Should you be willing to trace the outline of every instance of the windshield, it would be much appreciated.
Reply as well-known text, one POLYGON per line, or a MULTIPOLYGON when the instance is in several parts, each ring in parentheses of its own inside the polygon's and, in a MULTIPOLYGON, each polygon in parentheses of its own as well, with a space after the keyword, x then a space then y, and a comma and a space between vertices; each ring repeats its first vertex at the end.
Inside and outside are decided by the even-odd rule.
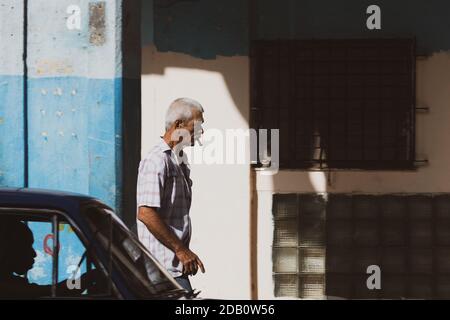
POLYGON ((127 283, 129 288, 134 291, 140 296, 154 298, 158 297, 169 298, 173 295, 176 296, 184 293, 184 290, 176 282, 139 241, 137 238, 110 209, 103 207, 98 204, 91 203, 83 209, 83 213, 87 220, 94 235, 94 239, 99 242, 108 254, 110 254, 112 265, 115 269, 119 269, 121 274, 127 283))

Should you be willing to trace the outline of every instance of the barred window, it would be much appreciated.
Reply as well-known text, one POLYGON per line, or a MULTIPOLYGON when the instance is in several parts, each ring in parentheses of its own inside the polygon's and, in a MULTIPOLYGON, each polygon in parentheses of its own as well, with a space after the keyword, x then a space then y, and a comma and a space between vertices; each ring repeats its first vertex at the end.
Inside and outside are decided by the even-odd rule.
POLYGON ((252 42, 251 53, 251 122, 254 129, 280 129, 280 169, 334 168, 349 169, 410 169, 414 167, 415 151, 415 42, 411 39, 355 39, 351 40, 260 40, 252 42))

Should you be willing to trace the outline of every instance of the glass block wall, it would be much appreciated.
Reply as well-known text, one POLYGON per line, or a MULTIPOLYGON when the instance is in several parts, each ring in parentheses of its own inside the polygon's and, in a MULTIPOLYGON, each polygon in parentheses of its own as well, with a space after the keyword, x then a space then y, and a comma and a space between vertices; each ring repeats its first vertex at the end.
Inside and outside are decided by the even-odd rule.
POLYGON ((336 298, 353 299, 425 299, 450 298, 450 195, 445 194, 433 195, 429 194, 411 195, 357 195, 335 194, 331 195, 309 194, 275 194, 273 204, 274 232, 273 255, 273 272, 275 287, 275 296, 311 299, 336 298), (366 268, 371 265, 378 265, 381 271, 381 290, 371 290, 367 288, 366 281, 369 276, 366 268))

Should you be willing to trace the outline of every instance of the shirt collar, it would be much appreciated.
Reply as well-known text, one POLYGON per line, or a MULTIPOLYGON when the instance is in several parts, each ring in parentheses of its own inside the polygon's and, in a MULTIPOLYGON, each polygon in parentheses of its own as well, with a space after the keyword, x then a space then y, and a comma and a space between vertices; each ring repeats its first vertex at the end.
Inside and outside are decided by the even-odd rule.
MULTIPOLYGON (((175 160, 178 165, 187 165, 187 163, 185 163, 182 161, 180 159, 176 154, 169 146, 161 136, 160 139, 159 146, 162 152, 165 152, 170 151, 171 153, 171 157, 175 160)), ((183 150, 181 150, 181 155, 183 155, 183 150)))
POLYGON ((159 145, 161 149, 162 152, 165 152, 170 150, 171 152, 171 148, 169 146, 162 137, 161 137, 159 145))

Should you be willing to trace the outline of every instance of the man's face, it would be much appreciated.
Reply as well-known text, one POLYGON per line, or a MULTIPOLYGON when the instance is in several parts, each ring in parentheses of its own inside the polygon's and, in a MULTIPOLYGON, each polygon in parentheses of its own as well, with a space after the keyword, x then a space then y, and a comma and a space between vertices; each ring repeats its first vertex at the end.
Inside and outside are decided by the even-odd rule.
POLYGON ((185 129, 189 131, 191 142, 191 146, 194 146, 196 140, 200 138, 204 131, 202 125, 204 122, 203 115, 200 111, 196 110, 193 110, 193 118, 189 121, 187 123, 185 129))
POLYGON ((22 275, 31 269, 32 269, 35 261, 36 253, 33 247, 34 238, 32 233, 30 229, 25 225, 24 225, 21 231, 17 236, 18 238, 13 240, 12 245, 13 249, 14 249, 11 255, 10 260, 12 271, 17 274, 22 275))

